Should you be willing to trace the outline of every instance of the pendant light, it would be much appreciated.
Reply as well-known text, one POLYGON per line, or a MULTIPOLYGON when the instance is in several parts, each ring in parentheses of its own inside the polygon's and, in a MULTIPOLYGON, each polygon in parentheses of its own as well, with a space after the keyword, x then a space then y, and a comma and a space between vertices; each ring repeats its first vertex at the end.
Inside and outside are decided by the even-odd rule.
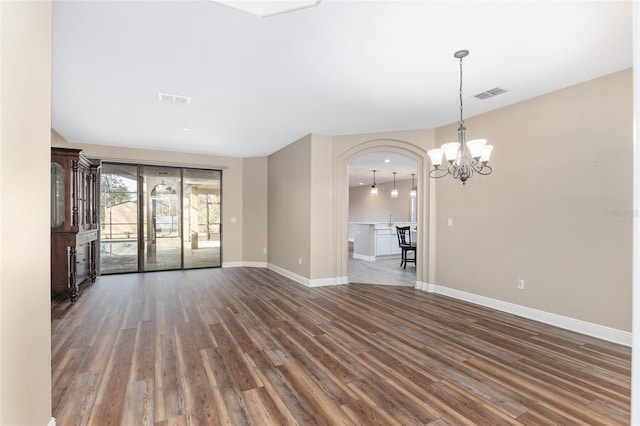
POLYGON ((396 172, 393 172, 393 188, 391 192, 391 198, 397 198, 398 196, 398 191, 396 188, 396 172))
POLYGON ((378 189, 376 186, 375 176, 376 170, 373 170, 373 184, 371 187, 370 194, 373 196, 377 196, 378 194, 378 189))
POLYGON ((414 180, 415 174, 412 174, 412 187, 410 191, 410 198, 416 198, 417 196, 417 188, 414 184, 414 180))

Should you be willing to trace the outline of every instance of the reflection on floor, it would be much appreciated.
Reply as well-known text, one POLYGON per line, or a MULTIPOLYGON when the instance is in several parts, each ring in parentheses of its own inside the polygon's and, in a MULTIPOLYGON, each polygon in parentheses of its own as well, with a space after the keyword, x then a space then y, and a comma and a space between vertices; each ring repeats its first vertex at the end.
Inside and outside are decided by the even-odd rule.
POLYGON ((404 270, 400 265, 401 260, 399 255, 397 256, 380 257, 373 261, 349 258, 349 283, 355 283, 378 284, 388 285, 409 286, 414 287, 416 282, 416 270, 414 264, 409 264, 404 270))

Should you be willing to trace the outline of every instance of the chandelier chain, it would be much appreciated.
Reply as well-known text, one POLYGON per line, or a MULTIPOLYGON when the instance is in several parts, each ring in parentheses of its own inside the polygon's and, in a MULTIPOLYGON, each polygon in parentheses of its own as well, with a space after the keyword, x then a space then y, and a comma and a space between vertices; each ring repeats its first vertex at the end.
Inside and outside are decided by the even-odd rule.
POLYGON ((460 83, 459 90, 460 112, 460 118, 459 123, 458 121, 459 126, 463 126, 464 122, 463 117, 463 80, 462 82, 463 77, 463 73, 462 66, 463 59, 464 58, 460 57, 460 83))

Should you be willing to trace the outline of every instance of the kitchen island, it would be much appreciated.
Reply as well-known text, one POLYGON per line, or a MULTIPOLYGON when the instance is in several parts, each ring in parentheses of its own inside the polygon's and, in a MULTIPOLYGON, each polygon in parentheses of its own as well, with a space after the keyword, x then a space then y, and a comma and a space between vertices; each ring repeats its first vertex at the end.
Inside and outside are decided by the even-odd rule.
POLYGON ((412 240, 415 242, 417 226, 417 222, 395 222, 391 223, 373 222, 349 222, 349 239, 353 241, 353 258, 371 261, 375 261, 378 256, 400 255, 401 251, 399 247, 396 230, 396 226, 410 226, 412 230, 412 240))

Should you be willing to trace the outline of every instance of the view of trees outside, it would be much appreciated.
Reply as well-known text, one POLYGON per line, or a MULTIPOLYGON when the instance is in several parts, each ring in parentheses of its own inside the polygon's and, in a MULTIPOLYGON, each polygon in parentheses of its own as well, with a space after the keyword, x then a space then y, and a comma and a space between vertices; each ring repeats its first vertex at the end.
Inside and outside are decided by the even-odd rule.
POLYGON ((100 221, 102 225, 102 239, 132 238, 136 238, 137 234, 137 183, 135 179, 126 178, 121 175, 111 174, 102 172, 101 177, 101 188, 100 221))
POLYGON ((218 201, 218 196, 214 194, 203 194, 198 197, 198 233, 205 233, 209 239, 209 234, 213 232, 218 234, 219 230, 217 227, 220 222, 220 205, 218 201), (212 229, 211 226, 216 226, 216 229, 212 229))
MULTIPOLYGON (((104 173, 101 176, 101 188, 100 221, 105 227, 106 238, 129 238, 131 233, 135 233, 137 216, 137 184, 135 180, 126 178, 120 175, 104 173), (117 226, 118 232, 114 235, 113 230, 117 226), (127 203, 132 203, 128 207, 127 203)), ((219 232, 218 226, 220 222, 220 206, 218 194, 199 194, 198 199, 198 233, 207 235, 219 232)), ((159 197, 155 205, 157 218, 158 232, 175 232, 178 222, 170 220, 177 215, 179 207, 177 197, 159 197)))

